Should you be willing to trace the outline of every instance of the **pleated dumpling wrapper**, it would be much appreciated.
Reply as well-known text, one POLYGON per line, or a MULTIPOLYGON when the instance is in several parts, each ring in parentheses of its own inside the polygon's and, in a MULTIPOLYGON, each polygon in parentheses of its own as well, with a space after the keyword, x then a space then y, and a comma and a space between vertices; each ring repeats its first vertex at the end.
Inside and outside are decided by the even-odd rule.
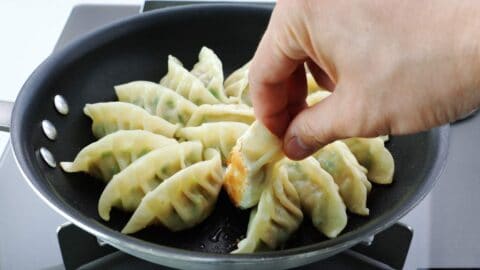
POLYGON ((179 129, 176 134, 176 137, 182 140, 191 141, 199 141, 207 148, 214 148, 220 151, 222 155, 222 162, 225 163, 228 156, 238 139, 249 127, 249 126, 243 123, 233 122, 215 122, 211 123, 205 123, 196 127, 188 127, 179 129))
POLYGON ((98 211, 100 216, 107 221, 110 219, 110 211, 113 206, 128 212, 133 212, 138 206, 143 197, 149 192, 155 188, 165 180, 177 172, 195 163, 202 161, 203 145, 198 142, 184 142, 184 143, 169 145, 152 151, 138 159, 121 172, 115 175, 105 188, 100 197, 98 205, 98 211))
POLYGON ((140 130, 121 130, 104 137, 97 141, 90 144, 84 148, 78 153, 73 162, 60 162, 60 165, 65 172, 85 172, 95 177, 103 180, 107 182, 111 179, 113 175, 124 169, 132 162, 151 151, 172 144, 177 144, 176 140, 152 133, 148 131, 140 130))
POLYGON ((218 122, 222 121, 239 122, 244 123, 249 125, 255 121, 255 118, 253 109, 245 105, 239 104, 217 104, 213 105, 205 104, 198 107, 193 114, 187 124, 187 126, 197 126, 204 123, 211 122, 218 122))
POLYGON ((180 124, 184 127, 197 107, 195 104, 169 88, 164 87, 156 83, 145 81, 135 81, 128 83, 115 86, 115 91, 119 101, 131 103, 144 108, 149 113, 160 117, 174 124, 180 124))
POLYGON ((267 183, 262 193, 257 207, 252 210, 248 226, 246 238, 242 240, 238 243, 238 248, 231 253, 252 253, 252 252, 273 250, 279 247, 286 242, 293 232, 297 230, 303 219, 303 214, 301 210, 300 200, 295 188, 289 180, 286 168, 279 163, 269 165, 267 171, 267 183))
POLYGON ((215 93, 211 93, 204 85, 202 81, 196 77, 183 67, 180 61, 172 56, 168 56, 168 73, 161 79, 160 84, 168 88, 170 88, 197 105, 206 104, 215 104, 222 103, 215 95, 215 93))
POLYGON ((308 106, 312 106, 318 103, 324 99, 331 95, 331 93, 325 90, 318 90, 308 95, 306 99, 308 106))
POLYGON ((202 47, 199 53, 198 58, 198 62, 196 63, 191 71, 192 74, 202 81, 205 87, 216 97, 221 101, 225 103, 230 102, 224 92, 223 83, 224 78, 223 73, 223 66, 221 61, 214 51, 206 47, 202 47))
POLYGON ((360 164, 368 169, 367 175, 368 179, 373 182, 379 184, 392 184, 395 165, 394 164, 394 160, 391 154, 385 146, 384 141, 382 137, 378 137, 376 138, 352 138, 344 140, 344 141, 352 152, 360 164))
POLYGON ((282 148, 282 142, 261 123, 257 120, 249 128, 238 140, 231 152, 227 161, 228 165, 225 176, 225 188, 231 200, 236 206, 244 209, 249 208, 257 204, 265 184, 265 170, 268 164, 274 163, 283 157, 282 148))
MULTIPOLYGON (((352 138, 343 140, 347 145, 361 165, 365 167, 368 171, 367 175, 369 180, 378 184, 389 184, 393 181, 394 165, 394 161, 392 156, 383 143, 389 139, 389 135, 385 135, 374 138, 352 138)), ((328 91, 319 90, 308 95, 307 99, 307 103, 310 107, 314 105, 330 95, 328 91)))
POLYGON ((102 102, 104 103, 87 104, 84 108, 84 113, 92 119, 92 131, 95 137, 99 138, 119 130, 133 130, 140 129, 145 130, 172 138, 179 126, 165 120, 160 117, 151 115, 141 107, 125 102, 102 102))
POLYGON ((160 224, 172 231, 178 231, 190 228, 198 224, 210 215, 214 207, 223 182, 223 169, 221 163, 220 154, 215 149, 206 149, 204 152, 204 161, 199 162, 179 171, 165 180, 143 198, 140 204, 121 232, 129 234, 139 231, 152 224, 160 224))
POLYGON ((333 178, 336 184, 338 185, 340 194, 348 209, 355 214, 364 215, 369 215, 369 210, 367 207, 367 197, 368 193, 371 189, 371 183, 367 180, 366 169, 360 165, 352 153, 348 148, 346 144, 341 141, 337 141, 325 146, 313 155, 319 162, 322 168, 328 172, 333 178))
POLYGON ((243 66, 236 70, 225 80, 224 85, 225 92, 228 97, 233 100, 237 103, 241 104, 245 104, 249 106, 252 106, 251 100, 249 94, 249 86, 248 77, 250 61, 243 66))
POLYGON ((346 207, 339 193, 338 187, 335 183, 331 175, 321 168, 320 164, 312 156, 300 161, 293 161, 286 158, 280 161, 287 170, 289 180, 294 186, 299 196, 303 211, 311 217, 313 225, 326 236, 332 238, 337 236, 344 229, 347 224, 347 219, 346 207))

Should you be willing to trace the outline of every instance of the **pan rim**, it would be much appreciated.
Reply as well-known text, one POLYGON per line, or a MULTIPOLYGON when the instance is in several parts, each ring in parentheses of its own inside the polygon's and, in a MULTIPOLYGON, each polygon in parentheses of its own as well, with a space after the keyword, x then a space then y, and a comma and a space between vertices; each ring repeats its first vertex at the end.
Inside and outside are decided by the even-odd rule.
POLYGON ((167 262, 162 260, 195 262, 200 263, 233 263, 238 264, 267 263, 295 256, 301 256, 307 259, 321 259, 339 252, 352 246, 363 240, 363 238, 373 235, 391 226, 418 204, 431 190, 444 170, 447 160, 449 136, 449 125, 438 127, 439 141, 436 158, 433 163, 432 168, 418 192, 410 200, 389 216, 386 223, 375 222, 352 232, 352 236, 348 234, 345 241, 339 241, 323 248, 324 242, 336 240, 331 239, 317 243, 289 249, 249 254, 221 254, 187 250, 157 244, 126 235, 120 233, 95 220, 96 223, 92 223, 92 218, 83 215, 77 210, 65 203, 32 179, 38 178, 33 169, 28 166, 27 154, 19 138, 21 130, 18 125, 12 124, 21 120, 26 107, 24 103, 35 88, 34 84, 48 71, 54 69, 54 62, 68 55, 70 51, 92 39, 102 36, 101 40, 96 42, 105 42, 127 32, 135 22, 144 25, 150 25, 147 19, 164 15, 172 16, 172 13, 182 13, 186 12, 221 10, 227 8, 244 9, 248 11, 271 11, 271 8, 236 3, 228 4, 217 4, 213 3, 167 8, 136 15, 111 23, 85 35, 74 41, 58 52, 51 55, 30 75, 19 94, 13 110, 11 137, 15 161, 23 177, 38 196, 48 205, 58 213, 77 226, 125 252, 156 263, 167 262))

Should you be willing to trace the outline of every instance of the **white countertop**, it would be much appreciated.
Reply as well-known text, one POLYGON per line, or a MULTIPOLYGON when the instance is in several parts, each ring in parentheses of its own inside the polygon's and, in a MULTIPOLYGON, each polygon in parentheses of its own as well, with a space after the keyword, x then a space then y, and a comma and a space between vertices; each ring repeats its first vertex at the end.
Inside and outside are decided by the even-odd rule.
MULTIPOLYGON (((28 0, 19 1, 11 0, 2 0, 0 3, 0 32, 2 41, 0 44, 0 71, 2 83, 2 88, 0 91, 0 100, 14 101, 23 84, 35 68, 51 53, 68 17, 72 7, 78 4, 92 3, 113 4, 134 4, 139 5, 144 1, 140 0, 118 0, 112 1, 104 0, 100 1, 64 0, 52 0, 48 1, 28 0)), ((0 132, 0 153, 3 152, 9 136, 8 133, 0 132)))

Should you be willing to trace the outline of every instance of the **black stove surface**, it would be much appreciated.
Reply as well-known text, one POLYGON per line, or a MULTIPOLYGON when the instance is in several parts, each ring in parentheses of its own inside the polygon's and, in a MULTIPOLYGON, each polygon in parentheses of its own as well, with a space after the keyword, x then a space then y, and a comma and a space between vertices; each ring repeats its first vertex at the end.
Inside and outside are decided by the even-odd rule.
MULTIPOLYGON (((406 258, 413 234, 410 228, 402 224, 398 223, 376 235, 371 243, 365 243, 359 244, 348 250, 336 255, 315 263, 297 268, 298 270, 321 269, 329 270, 332 269, 338 270, 349 269, 402 269, 406 258)), ((61 227, 58 231, 58 238, 64 264, 67 270, 74 269, 88 269, 92 270, 109 269, 113 270, 130 269, 173 269, 151 263, 122 252, 108 245, 100 243, 95 236, 85 232, 74 225, 69 224, 61 227)))

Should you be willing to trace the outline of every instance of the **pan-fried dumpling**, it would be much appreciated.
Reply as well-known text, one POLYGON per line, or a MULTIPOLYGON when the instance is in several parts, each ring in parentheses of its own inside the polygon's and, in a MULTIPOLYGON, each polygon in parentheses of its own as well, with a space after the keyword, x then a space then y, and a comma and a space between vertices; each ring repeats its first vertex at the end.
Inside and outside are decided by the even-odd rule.
POLYGON ((224 83, 224 87, 226 95, 230 98, 235 99, 236 103, 240 103, 252 106, 251 100, 249 96, 249 87, 248 76, 250 61, 248 63, 241 67, 235 71, 226 79, 224 83))
POLYGON ((379 184, 388 184, 392 183, 394 171, 394 161, 392 155, 384 145, 384 140, 380 137, 376 138, 352 138, 344 140, 345 142, 360 164, 368 170, 367 175, 368 179, 373 182, 379 184))
POLYGON ((113 175, 124 169, 135 160, 149 152, 158 148, 177 143, 174 139, 169 138, 146 131, 140 130, 121 130, 106 136, 82 149, 77 155, 73 162, 60 162, 62 169, 66 172, 85 172, 95 177, 102 179, 107 182, 111 179, 113 175))
POLYGON ((249 221, 246 238, 242 240, 238 243, 238 248, 231 253, 250 253, 258 251, 264 251, 273 250, 285 243, 293 232, 298 228, 303 218, 302 212, 300 208, 300 199, 294 187, 288 179, 286 168, 277 163, 269 166, 267 174, 267 184, 262 194, 257 208, 253 209, 249 221))
POLYGON ((182 66, 177 59, 169 55, 168 62, 168 73, 161 79, 160 84, 166 87, 174 90, 181 95, 194 103, 198 105, 205 104, 216 104, 221 103, 218 93, 214 92, 210 92, 203 84, 202 82, 182 66))
POLYGON ((308 106, 312 106, 319 102, 330 95, 331 93, 327 91, 323 90, 317 90, 317 91, 312 93, 308 95, 306 101, 308 105, 308 106))
POLYGON ((205 104, 198 107, 191 117, 186 126, 197 126, 204 123, 211 122, 218 122, 225 121, 240 122, 248 124, 254 123, 255 119, 253 109, 245 105, 239 104, 219 104, 213 105, 205 104))
POLYGON ((197 106, 179 94, 172 90, 164 87, 156 83, 145 81, 136 81, 115 86, 115 91, 119 101, 132 103, 145 109, 149 113, 160 117, 174 124, 180 124, 184 126, 190 118, 197 106))
POLYGON ((152 191, 149 192, 142 200, 140 204, 122 231, 128 234, 136 232, 152 224, 160 224, 173 231, 177 231, 190 228, 202 222, 211 212, 215 204, 223 182, 223 170, 221 165, 220 154, 215 149, 207 149, 204 153, 205 160, 194 164, 178 172, 169 178, 165 180, 152 191))
POLYGON ((336 141, 322 148, 313 155, 319 162, 322 168, 326 170, 333 178, 335 182, 339 187, 340 194, 348 209, 352 212, 361 215, 369 215, 369 210, 366 205, 367 201, 367 195, 371 188, 371 183, 367 180, 366 173, 366 169, 359 164, 352 153, 348 148, 346 144, 340 141, 336 141))
MULTIPOLYGON (((322 90, 320 89, 308 95, 306 101, 308 105, 308 106, 312 106, 319 102, 330 95, 331 93, 331 92, 324 90, 322 90)), ((385 142, 389 140, 389 135, 383 135, 378 137, 380 138, 385 142)))
POLYGON ((183 140, 192 141, 199 141, 207 148, 214 148, 220 151, 222 155, 222 160, 225 161, 239 137, 247 130, 249 126, 245 124, 236 122, 215 122, 213 123, 206 123, 196 127, 188 127, 179 129, 176 134, 177 137, 183 140))
MULTIPOLYGON (((393 158, 388 150, 384 147, 384 142, 389 139, 388 134, 377 138, 351 138, 344 141, 348 146, 360 164, 368 170, 367 176, 370 181, 380 184, 389 184, 392 182, 394 169, 394 163, 393 158)), ((330 95, 330 92, 321 90, 307 96, 307 104, 311 106, 319 102, 330 95)))
POLYGON ((337 236, 345 227, 347 223, 346 207, 339 194, 338 187, 335 183, 331 175, 322 169, 317 161, 313 157, 309 157, 301 161, 294 161, 285 159, 281 161, 287 170, 289 180, 294 186, 299 196, 303 211, 311 217, 313 225, 320 231, 328 237, 332 238, 337 236))
POLYGON ((309 94, 316 91, 320 89, 320 87, 316 82, 313 76, 310 72, 308 72, 306 73, 307 89, 309 94))
POLYGON ((198 142, 185 142, 183 143, 169 145, 152 151, 136 160, 125 169, 114 176, 103 191, 99 201, 98 208, 99 215, 105 220, 108 221, 110 217, 110 211, 113 206, 129 212, 135 211, 143 197, 165 180, 180 170, 202 160, 203 146, 198 142))
POLYGON ((257 204, 265 184, 265 171, 266 165, 276 162, 283 157, 281 141, 273 134, 261 123, 256 120, 250 127, 238 140, 231 152, 227 161, 228 165, 225 176, 225 188, 231 200, 237 207, 244 208, 249 208, 257 204))
POLYGON ((196 63, 191 71, 191 73, 203 82, 204 86, 220 100, 225 103, 228 102, 228 98, 226 96, 224 92, 223 83, 224 78, 223 73, 223 69, 221 60, 218 57, 212 50, 206 47, 202 47, 199 54, 199 61, 196 63))
POLYGON ((95 137, 99 138, 119 130, 133 130, 140 129, 150 131, 154 133, 169 137, 173 137, 174 134, 178 127, 178 126, 171 123, 157 116, 150 115, 147 111, 135 105, 124 102, 103 102, 105 103, 86 104, 84 108, 84 113, 92 119, 92 131, 95 137))
POLYGON ((323 91, 327 92, 324 88, 318 85, 313 76, 310 72, 308 72, 306 73, 307 85, 307 89, 309 94, 315 93, 315 92, 319 91, 323 91))

